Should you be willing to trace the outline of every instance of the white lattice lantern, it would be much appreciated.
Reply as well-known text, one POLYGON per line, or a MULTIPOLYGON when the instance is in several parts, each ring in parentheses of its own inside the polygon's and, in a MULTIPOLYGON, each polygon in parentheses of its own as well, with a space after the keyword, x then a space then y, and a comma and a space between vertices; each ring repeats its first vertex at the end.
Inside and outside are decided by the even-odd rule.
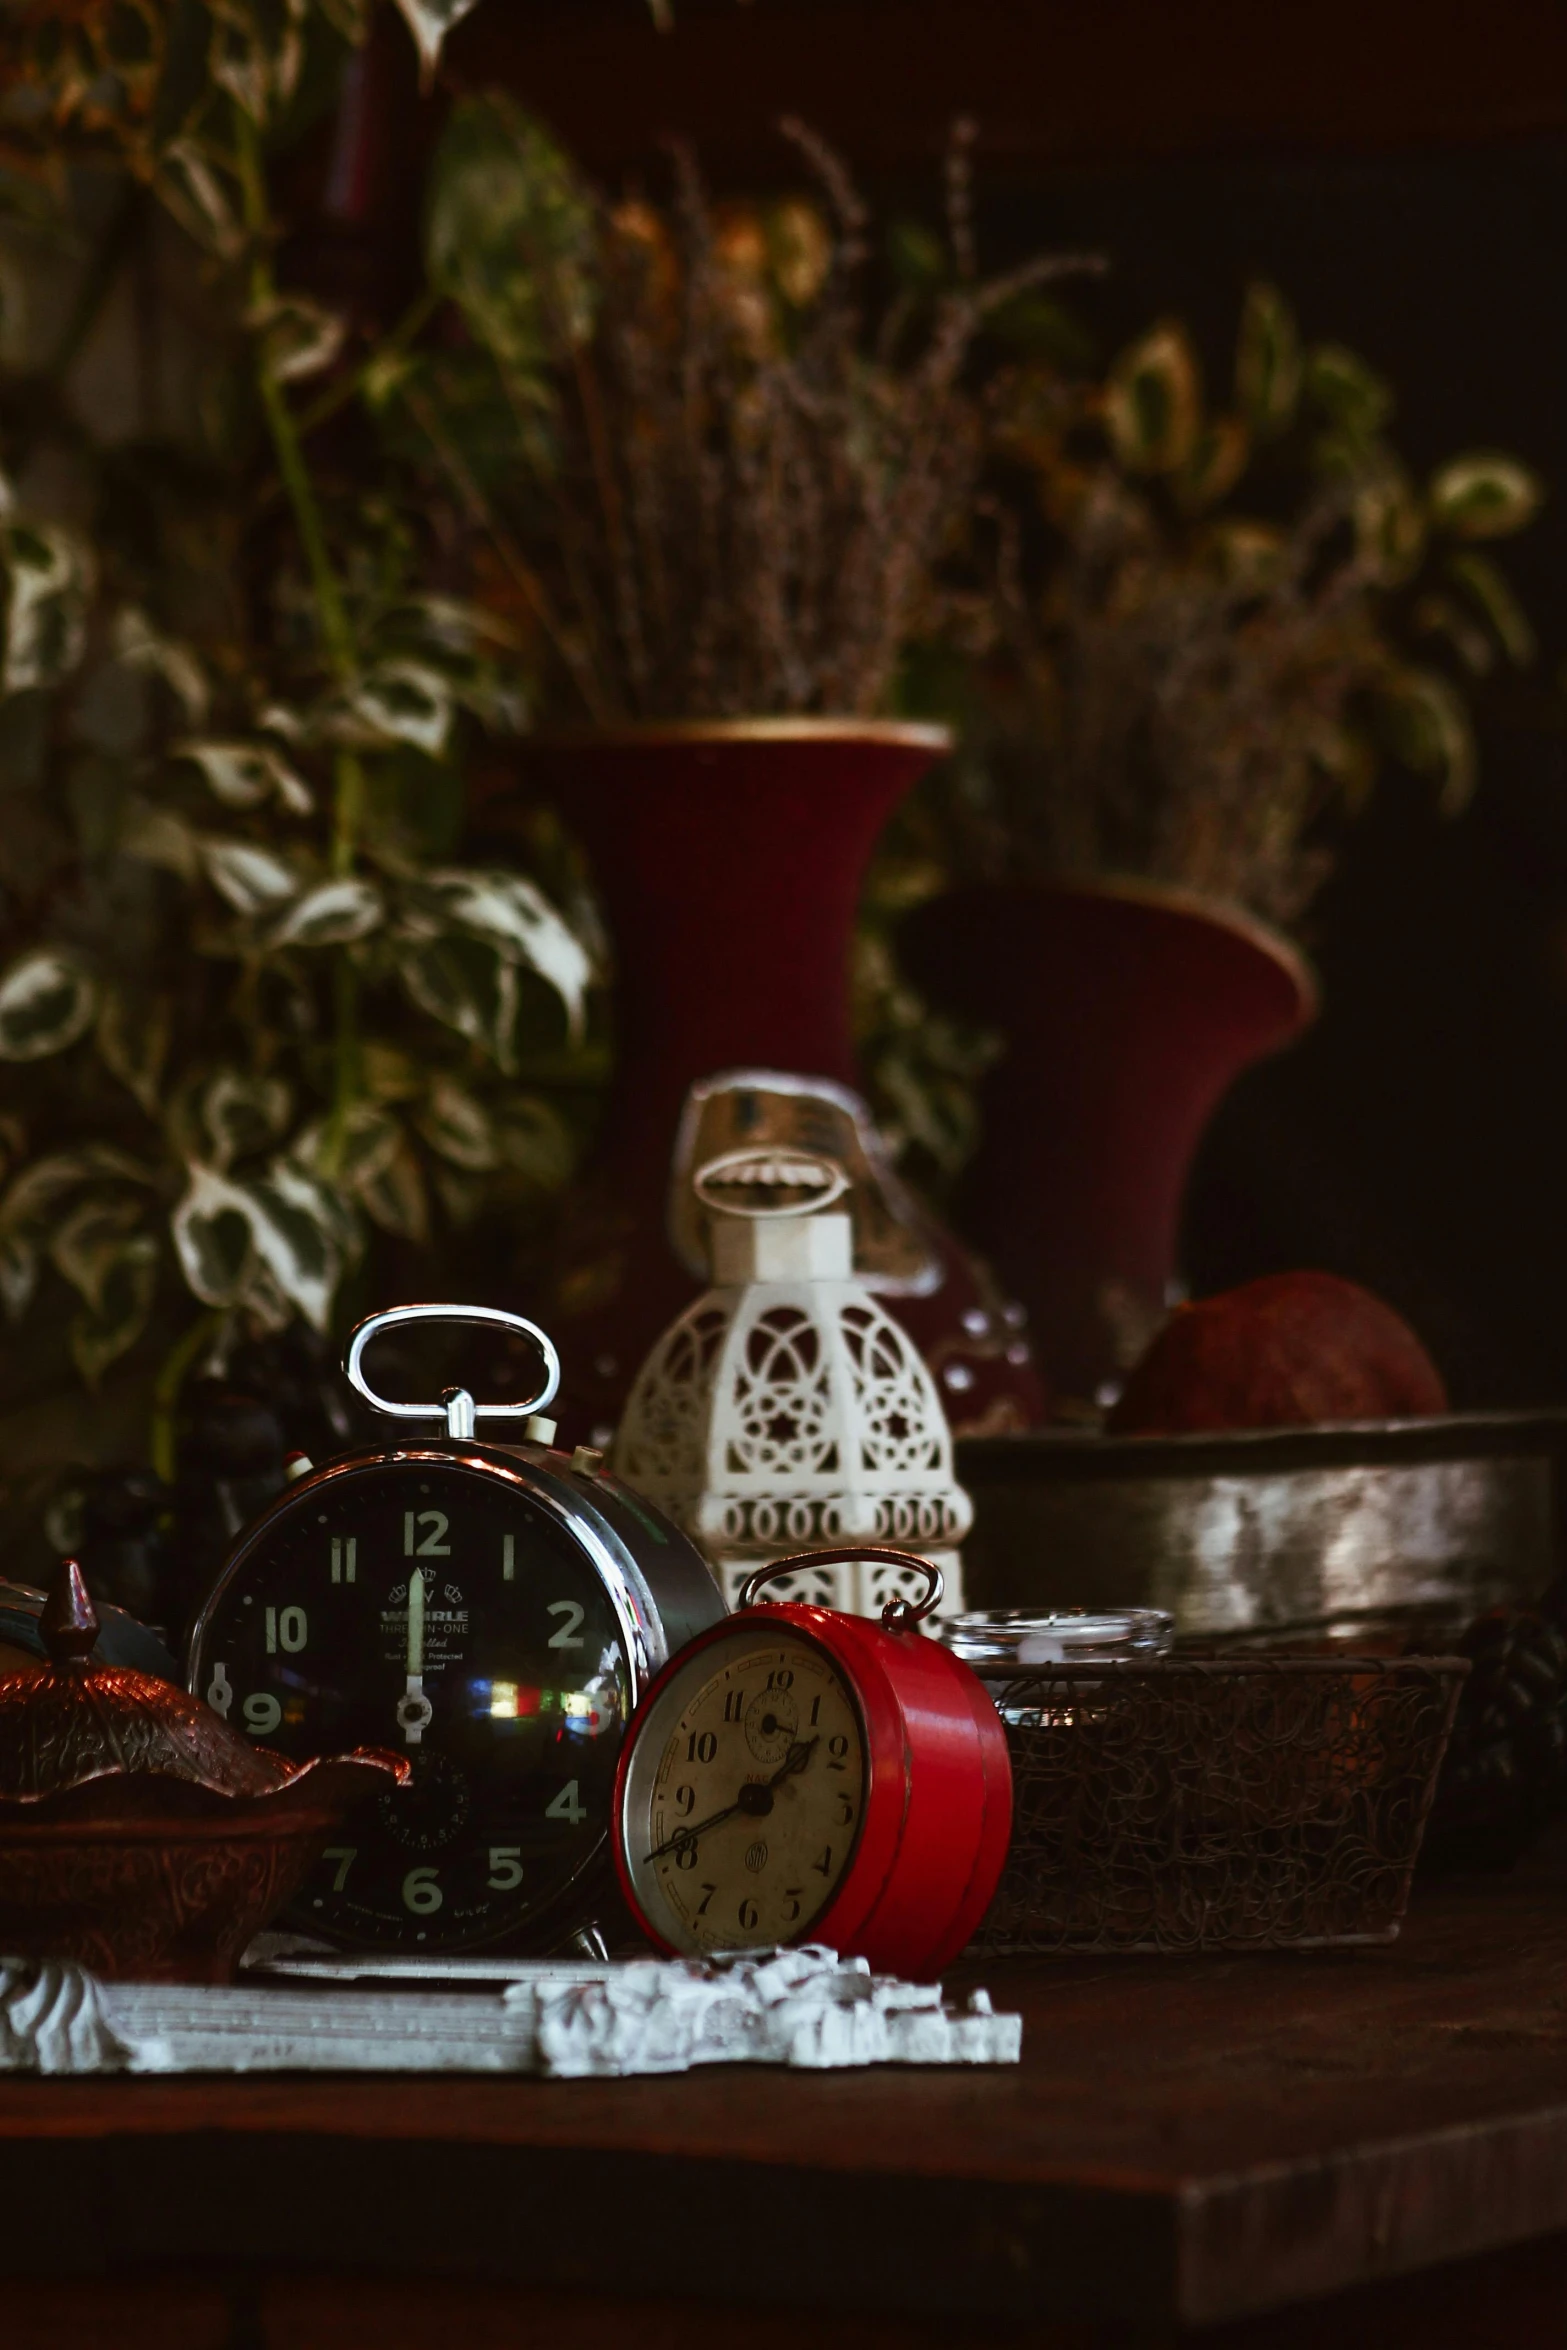
MULTIPOLYGON (((694 1187, 711 1220, 714 1285, 667 1330, 639 1372, 617 1436, 613 1463, 624 1480, 661 1504, 704 1548, 731 1605, 745 1576, 761 1562, 805 1549, 865 1542, 913 1549, 934 1560, 947 1580, 943 1615, 963 1606, 958 1546, 972 1521, 971 1503, 954 1478, 951 1435, 937 1387, 912 1340, 853 1275, 851 1217, 832 1211, 848 1185, 844 1171, 831 1160, 792 1150, 732 1153, 699 1170, 694 1187)), ((917 1595, 913 1573, 867 1561, 809 1567, 771 1587, 774 1594, 874 1616, 891 1597, 917 1595)))

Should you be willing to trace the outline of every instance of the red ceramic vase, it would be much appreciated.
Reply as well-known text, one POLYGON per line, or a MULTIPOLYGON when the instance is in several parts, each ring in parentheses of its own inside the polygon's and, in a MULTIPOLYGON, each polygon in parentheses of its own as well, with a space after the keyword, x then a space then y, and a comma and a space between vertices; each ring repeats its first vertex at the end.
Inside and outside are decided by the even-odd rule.
MULTIPOLYGON (((693 1082, 731 1069, 778 1070, 855 1086, 848 971, 853 928, 870 854, 891 812, 921 773, 950 747, 943 728, 890 722, 792 718, 637 725, 542 738, 529 749, 529 768, 588 851, 613 943, 617 1075, 603 1130, 562 1240, 554 1327, 566 1363, 562 1415, 573 1436, 614 1422, 645 1351, 694 1294, 693 1278, 672 1253, 666 1230, 671 1160, 682 1108, 693 1082)), ((1021 1426, 1039 1417, 1039 1388, 1015 1336, 996 1322, 984 1280, 955 1242, 933 1233, 945 1277, 929 1296, 890 1299, 968 1417, 1021 1426)))
POLYGON ((1028 1310, 1035 1352, 1047 1383, 1066 1395, 1088 1399, 1124 1374, 1159 1320, 1176 1273, 1179 1218, 1189 1170, 1205 1125, 1224 1093, 1249 1064, 1289 1042, 1314 1018, 1318 993, 1307 964, 1286 940, 1246 914, 1168 886, 1114 880, 1108 883, 979 885, 927 903, 908 920, 901 943, 912 977, 937 1004, 1001 1031, 1009 1048, 983 1083, 983 1142, 967 1172, 954 1210, 960 1229, 984 1250, 1028 1310))

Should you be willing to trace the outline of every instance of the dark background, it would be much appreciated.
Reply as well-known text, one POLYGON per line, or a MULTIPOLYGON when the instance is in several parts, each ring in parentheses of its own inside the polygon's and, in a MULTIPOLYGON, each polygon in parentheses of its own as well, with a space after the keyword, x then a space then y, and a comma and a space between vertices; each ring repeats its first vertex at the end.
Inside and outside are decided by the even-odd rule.
POLYGON ((1106 352, 1163 311, 1189 319, 1217 382, 1227 366, 1240 294, 1251 275, 1272 277, 1295 303, 1307 336, 1349 342, 1390 377, 1399 392, 1398 441, 1417 469, 1465 446, 1504 446, 1539 468, 1554 492, 1541 522, 1502 553, 1542 638, 1535 678, 1484 702, 1481 789, 1463 818, 1439 820, 1421 786, 1394 776, 1352 833, 1307 929, 1326 995, 1321 1023, 1298 1049, 1243 1079, 1210 1129, 1189 1199, 1185 1268, 1198 1290, 1303 1263, 1364 1279, 1410 1314, 1465 1406, 1567 1398, 1567 711, 1553 683, 1567 640, 1559 583, 1567 571, 1567 7, 1503 0, 1492 6, 1333 1, 1259 9, 1206 0, 1062 0, 677 0, 673 32, 653 30, 641 0, 486 0, 452 44, 455 84, 508 83, 609 180, 656 171, 665 134, 693 136, 716 185, 761 188, 787 175, 775 120, 795 109, 846 153, 878 207, 932 203, 947 123, 964 108, 979 122, 982 255, 994 264, 1042 244, 1103 249, 1113 275, 1074 301, 1106 352))

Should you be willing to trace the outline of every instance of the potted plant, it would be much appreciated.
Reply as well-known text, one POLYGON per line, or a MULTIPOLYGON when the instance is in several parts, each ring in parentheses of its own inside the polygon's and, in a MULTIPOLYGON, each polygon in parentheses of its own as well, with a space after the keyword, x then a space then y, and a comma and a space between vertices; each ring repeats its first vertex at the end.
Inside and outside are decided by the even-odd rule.
MULTIPOLYGON (((693 1287, 664 1242, 672 1147, 692 1082, 738 1065, 855 1084, 846 980, 851 931, 870 850, 893 806, 949 742, 942 730, 889 718, 905 650, 930 620, 934 568, 966 511, 983 453, 982 418, 966 374, 983 322, 1024 289, 1073 265, 1046 260, 982 286, 967 253, 966 139, 949 164, 960 271, 932 312, 868 316, 866 211, 837 160, 796 123, 784 127, 815 182, 810 192, 760 206, 713 206, 688 155, 676 151, 670 201, 600 199, 536 121, 493 96, 458 105, 434 164, 428 234, 429 274, 461 323, 461 338, 434 341, 395 391, 482 536, 507 617, 531 636, 551 724, 527 755, 590 856, 615 951, 618 1072, 599 1153, 600 1186, 582 1207, 563 1297, 578 1410, 611 1422, 643 1352, 693 1287)), ((927 1346, 956 1341, 987 1362, 988 1406, 1023 1417, 1034 1402, 1014 1331, 985 1349, 964 1336, 964 1314, 988 1326, 971 1270, 946 1248, 936 1299, 903 1301, 927 1346)), ((967 1366, 950 1371, 955 1401, 975 1384, 967 1366)))
MULTIPOLYGON (((463 771, 477 738, 520 722, 504 631, 451 588, 452 514, 364 424, 363 384, 396 348, 278 281, 269 166, 310 122, 363 27, 353 8, 192 7, 19 9, 7 131, 8 275, 40 295, 60 275, 75 289, 58 336, 12 334, 0 379, 0 905, 0 1296, 14 1336, 5 1361, 3 1461, 11 1536, 63 1469, 128 1459, 172 1479, 182 1385, 263 1346, 271 1404, 283 1334, 327 1335, 357 1286, 450 1249, 486 1214, 515 1221, 570 1165, 570 1138, 556 1100, 529 1077, 578 1048, 594 964, 583 935, 530 875, 463 856, 463 771), (154 388, 106 314, 127 269, 156 304, 154 388), (95 335, 98 402, 73 361, 95 335)), ((153 1599, 172 1625, 192 1595, 186 1578, 153 1599)), ((136 1489, 155 1517, 165 1497, 144 1475, 136 1489)))
POLYGON ((1291 934, 1328 869, 1327 818, 1362 805, 1386 756, 1428 777, 1443 812, 1461 809, 1474 783, 1475 749, 1465 687, 1498 663, 1529 660, 1533 633, 1485 543, 1523 527, 1541 496, 1529 469, 1501 453, 1462 454, 1417 484, 1391 443, 1392 392, 1357 355, 1331 344, 1306 348, 1278 291, 1256 284, 1245 298, 1229 405, 1207 408, 1193 344, 1179 322, 1163 321, 1118 357, 1102 381, 1017 369, 991 408, 998 483, 985 684, 974 728, 967 850, 982 882, 919 910, 904 938, 914 976, 937 1001, 997 1027, 1010 1043, 983 1083, 984 1144, 966 1174, 959 1215, 1028 1305, 1047 1376, 1067 1397, 1092 1398, 1133 1361, 1166 1309, 1186 1172, 1208 1114, 1243 1066, 1298 1034, 1315 1010, 1315 982, 1291 934))

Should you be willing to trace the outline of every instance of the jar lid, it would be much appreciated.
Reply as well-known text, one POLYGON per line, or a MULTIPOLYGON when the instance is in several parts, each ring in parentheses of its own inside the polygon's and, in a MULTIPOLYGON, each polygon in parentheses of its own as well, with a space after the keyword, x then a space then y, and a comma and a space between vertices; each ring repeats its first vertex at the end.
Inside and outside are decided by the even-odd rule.
POLYGON ((1156 1609, 1136 1608, 1123 1610, 1038 1612, 1010 1610, 970 1611, 944 1621, 936 1635, 981 1677, 1009 1678, 1032 1669, 1065 1663, 1158 1658, 1168 1653, 1173 1645, 1174 1617, 1156 1609))
POLYGON ((250 1745, 211 1709, 168 1682, 131 1669, 92 1662, 100 1625, 76 1560, 63 1559, 37 1623, 50 1661, 41 1669, 15 1671, 0 1678, 0 1799, 34 1801, 110 1775, 153 1775, 187 1780, 219 1793, 248 1796, 272 1794, 295 1774, 285 1759, 250 1745))

